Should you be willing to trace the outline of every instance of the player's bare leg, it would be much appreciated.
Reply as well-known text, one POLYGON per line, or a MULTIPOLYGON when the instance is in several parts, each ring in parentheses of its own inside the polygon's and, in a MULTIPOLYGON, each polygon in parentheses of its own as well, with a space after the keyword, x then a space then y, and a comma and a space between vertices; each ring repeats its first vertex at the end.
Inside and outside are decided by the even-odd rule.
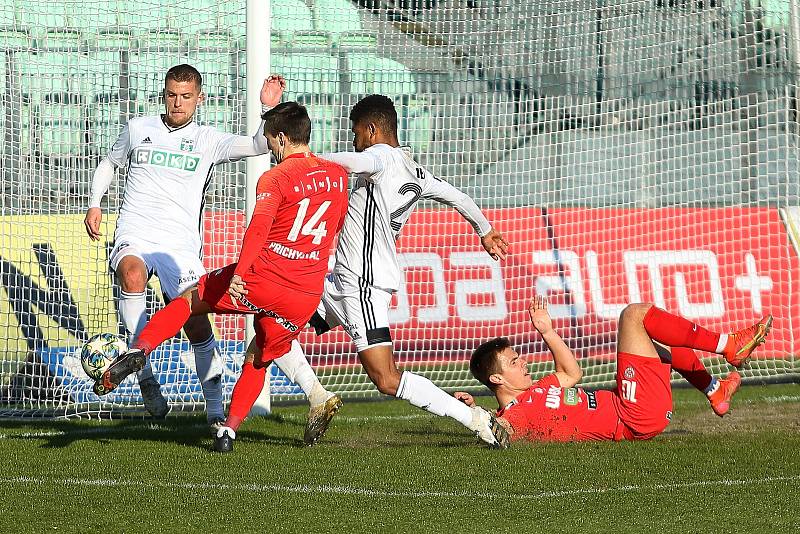
POLYGON ((217 348, 217 344, 210 321, 207 315, 198 315, 189 318, 183 328, 186 335, 191 343, 195 357, 196 372, 201 385, 206 408, 207 421, 214 435, 225 418, 223 400, 222 382, 223 364, 217 348))
POLYGON ((493 447, 508 448, 509 436, 505 428, 498 424, 493 414, 478 406, 468 407, 442 390, 425 377, 406 371, 401 373, 395 363, 392 346, 387 344, 370 347, 359 352, 359 358, 366 372, 381 393, 403 399, 416 406, 436 415, 451 417, 474 432, 482 440, 493 447))
POLYGON ((104 395, 114 390, 129 375, 142 369, 146 363, 147 357, 160 343, 175 335, 191 316, 209 314, 212 308, 198 297, 197 288, 192 288, 157 312, 140 334, 132 347, 114 360, 104 374, 96 382, 94 388, 95 394, 104 395))
POLYGON ((725 378, 717 379, 708 372, 693 349, 685 346, 675 346, 670 349, 654 344, 651 335, 657 335, 663 339, 670 339, 675 342, 704 344, 706 351, 712 345, 721 353, 736 353, 731 347, 748 347, 738 353, 749 356, 753 349, 763 342, 771 324, 771 315, 749 328, 728 336, 713 333, 695 325, 683 318, 670 314, 649 304, 633 304, 626 307, 620 317, 619 328, 618 351, 644 355, 656 354, 661 360, 667 362, 696 388, 706 394, 714 413, 721 417, 729 412, 731 399, 738 389, 741 382, 741 376, 735 371, 728 374, 725 378), (674 330, 668 334, 662 333, 665 326, 674 330), (690 337, 684 339, 685 331, 691 327, 690 337), (662 324, 652 324, 659 319, 662 324), (734 340, 739 337, 739 344, 734 340), (693 336, 700 336, 699 340, 693 336))
MULTIPOLYGON (((327 430, 333 417, 343 405, 341 398, 335 393, 324 388, 309 363, 301 346, 297 340, 293 340, 289 352, 273 361, 287 377, 290 381, 298 385, 303 391, 310 405, 304 432, 304 443, 310 447, 319 441, 327 430)), ((253 361, 256 357, 260 358, 261 351, 252 340, 248 348, 245 361, 253 361)))
MULTIPOLYGON (((122 258, 117 266, 116 273, 121 290, 120 299, 118 305, 121 318, 126 328, 131 335, 130 341, 134 341, 146 323, 146 297, 145 293, 148 276, 146 266, 140 257, 128 255, 122 258)), ((150 364, 146 363, 144 367, 136 373, 145 407, 154 418, 164 418, 169 410, 169 406, 160 389, 160 385, 154 376, 150 364)))

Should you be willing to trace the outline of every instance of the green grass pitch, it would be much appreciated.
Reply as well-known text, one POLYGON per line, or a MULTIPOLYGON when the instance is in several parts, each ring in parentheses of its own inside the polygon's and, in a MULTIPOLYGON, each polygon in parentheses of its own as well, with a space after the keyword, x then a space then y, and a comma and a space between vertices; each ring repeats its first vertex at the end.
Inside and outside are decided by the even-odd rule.
MULTIPOLYGON (((313 448, 302 447, 304 406, 277 407, 272 417, 251 419, 242 427, 232 455, 209 453, 211 439, 200 417, 177 417, 154 423, 143 421, 0 421, 0 532, 341 532, 760 532, 797 532, 800 528, 800 385, 745 386, 735 399, 732 413, 721 420, 714 416, 704 398, 694 390, 676 389, 673 422, 665 433, 649 442, 518 445, 504 452, 482 447, 456 423, 429 415, 400 402, 346 403, 322 442, 313 448)), ((490 398, 479 399, 489 407, 490 398)))

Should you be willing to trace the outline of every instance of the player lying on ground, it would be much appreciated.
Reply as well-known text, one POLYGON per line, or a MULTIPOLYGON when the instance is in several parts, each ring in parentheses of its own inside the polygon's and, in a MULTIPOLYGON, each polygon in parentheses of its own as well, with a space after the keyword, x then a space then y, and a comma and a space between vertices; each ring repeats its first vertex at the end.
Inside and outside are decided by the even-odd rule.
MULTIPOLYGON (((234 389, 228 417, 216 435, 215 450, 230 451, 236 430, 249 412, 264 384, 266 367, 274 359, 286 353, 319 304, 333 240, 343 224, 347 206, 347 173, 342 167, 313 155, 309 148, 311 125, 306 109, 295 102, 286 102, 263 114, 267 142, 278 164, 259 178, 254 213, 245 233, 238 262, 202 276, 196 287, 188 290, 153 316, 131 348, 114 360, 95 386, 96 394, 105 394, 115 389, 125 377, 143 367, 149 354, 162 342, 175 334, 190 317, 210 313, 255 314, 255 341, 260 350, 258 360, 243 365, 242 374, 234 389)), ((327 402, 327 397, 311 401, 327 402)))
MULTIPOLYGON (((205 195, 214 166, 220 163, 266 153, 269 149, 263 131, 263 121, 253 137, 228 134, 209 126, 200 126, 195 121, 196 110, 204 100, 201 75, 193 66, 182 64, 170 68, 165 75, 164 114, 131 119, 125 126, 110 152, 98 165, 92 181, 90 205, 84 221, 87 233, 93 241, 102 238, 100 228, 103 216, 101 201, 114 178, 116 168, 127 168, 124 196, 116 226, 113 248, 109 260, 121 289, 118 307, 123 324, 134 342, 146 323, 145 289, 150 275, 158 276, 165 302, 172 300, 194 285, 205 271, 202 259, 202 237, 198 231, 205 195), (155 151, 174 157, 181 165, 154 157, 155 151)), ((223 366, 210 322, 205 315, 191 317, 183 328, 194 350, 196 367, 206 404, 207 420, 214 431, 224 419, 223 395, 221 378, 223 366)), ((170 409, 149 364, 137 374, 146 409, 155 417, 164 417, 170 409)), ((275 363, 308 395, 321 386, 307 361, 295 358, 284 366, 280 359, 275 363)), ((284 78, 273 75, 264 81, 260 96, 265 111, 279 103, 285 86, 284 78)))
POLYGON ((355 152, 325 154, 321 156, 337 163, 359 176, 351 194, 347 216, 337 245, 334 268, 326 281, 322 301, 311 323, 319 335, 341 324, 355 344, 360 361, 369 377, 381 393, 398 397, 439 416, 449 416, 467 427, 488 444, 502 448, 508 445, 508 435, 489 412, 479 407, 467 407, 422 376, 408 371, 400 372, 396 366, 388 317, 390 302, 403 277, 397 258, 396 241, 420 199, 432 199, 455 208, 474 228, 484 249, 495 259, 505 259, 508 245, 499 232, 495 230, 472 199, 451 185, 434 176, 414 160, 406 149, 400 147, 397 134, 397 114, 391 99, 381 95, 370 95, 359 101, 350 112, 355 152))
MULTIPOLYGON (((677 371, 696 388, 706 394, 714 412, 721 417, 729 411, 731 399, 742 381, 736 370, 723 379, 713 378, 706 370, 693 349, 721 354, 733 366, 740 367, 749 359, 753 350, 764 341, 772 322, 772 315, 751 326, 729 335, 715 333, 649 304, 631 304, 624 309, 619 318, 616 387, 614 392, 602 390, 592 392, 576 387, 583 375, 573 353, 553 328, 545 299, 537 296, 529 307, 531 321, 551 351, 556 371, 533 383, 526 361, 511 347, 508 338, 496 338, 480 345, 471 358, 470 368, 473 375, 493 391, 499 405, 498 420, 509 427, 513 440, 550 441, 621 440, 641 440, 653 438, 665 429, 672 417, 671 370, 677 371), (672 349, 657 345, 655 341, 672 349)), ((458 391, 455 396, 467 405, 475 405, 472 396, 458 391)))

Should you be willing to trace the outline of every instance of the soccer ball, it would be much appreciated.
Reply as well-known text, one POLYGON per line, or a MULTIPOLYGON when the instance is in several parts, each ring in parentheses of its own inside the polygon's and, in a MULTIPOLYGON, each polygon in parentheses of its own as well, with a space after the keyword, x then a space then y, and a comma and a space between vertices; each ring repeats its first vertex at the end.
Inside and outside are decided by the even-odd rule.
POLYGON ((84 370, 89 377, 95 380, 100 378, 113 360, 119 355, 126 351, 128 347, 125 341, 117 335, 109 333, 101 333, 93 336, 84 344, 81 350, 81 363, 84 370))

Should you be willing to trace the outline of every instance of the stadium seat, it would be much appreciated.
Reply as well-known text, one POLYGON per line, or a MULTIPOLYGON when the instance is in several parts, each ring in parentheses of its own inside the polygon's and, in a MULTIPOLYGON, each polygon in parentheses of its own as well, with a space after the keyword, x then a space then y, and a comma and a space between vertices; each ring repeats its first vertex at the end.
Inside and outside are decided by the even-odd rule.
POLYGON ((12 81, 16 84, 25 99, 35 104, 44 101, 45 95, 53 93, 69 93, 68 81, 69 77, 64 75, 69 69, 72 64, 77 64, 76 55, 56 52, 44 52, 40 53, 24 52, 16 52, 13 57, 12 81))
POLYGON ((417 91, 416 82, 412 73, 405 65, 391 59, 364 52, 347 52, 346 57, 347 67, 350 74, 350 94, 368 94, 377 93, 394 97, 402 95, 415 95, 417 91))
POLYGON ((340 76, 337 58, 327 54, 308 52, 274 52, 271 57, 273 72, 281 73, 290 81, 283 100, 298 100, 307 107, 312 123, 312 150, 319 152, 335 150, 341 104, 338 96, 340 92, 340 76))
POLYGON ((197 9, 183 9, 186 5, 181 3, 182 8, 179 12, 173 12, 170 16, 169 23, 169 27, 188 33, 195 32, 199 33, 214 32, 224 28, 224 26, 220 26, 221 15, 216 4, 210 5, 204 2, 197 9))
POLYGON ((138 47, 138 43, 129 29, 119 27, 107 27, 105 28, 97 28, 95 32, 87 36, 87 47, 91 50, 131 50, 138 47))
POLYGON ((332 44, 332 37, 329 33, 322 31, 315 30, 313 31, 299 31, 291 35, 291 40, 289 44, 293 47, 298 48, 318 48, 325 51, 329 50, 332 44))
POLYGON ((159 9, 142 9, 142 3, 138 0, 116 0, 112 3, 116 6, 118 22, 121 27, 130 28, 134 34, 140 34, 165 28, 177 29, 170 26, 173 16, 174 6, 170 4, 165 4, 159 9))
POLYGON ((0 49, 8 51, 21 50, 26 50, 33 47, 33 43, 32 36, 27 29, 24 29, 20 27, 8 26, 4 27, 0 27, 0 49))
POLYGON ((349 0, 314 0, 313 15, 314 25, 316 29, 330 32, 336 34, 359 31, 363 29, 363 24, 358 10, 349 0))
POLYGON ((16 24, 15 10, 9 6, 3 6, 0 10, 0 27, 14 27, 16 24))
POLYGON ((121 112, 119 98, 112 97, 108 100, 96 100, 86 105, 86 112, 89 124, 89 135, 91 152, 102 156, 106 155, 117 138, 122 128, 120 121, 120 116, 121 112))
POLYGON ((232 58, 225 48, 220 51, 189 50, 186 56, 182 59, 194 67, 201 73, 203 80, 203 90, 208 97, 224 97, 234 92, 234 84, 237 78, 231 75, 232 58))
POLYGON ((63 28, 68 27, 67 16, 67 8, 63 2, 54 1, 42 2, 35 2, 23 0, 16 0, 16 21, 19 25, 29 28, 38 34, 42 33, 48 28, 63 28))
POLYGON ((246 34, 246 24, 245 15, 246 7, 244 3, 234 2, 223 2, 218 4, 220 27, 231 33, 234 37, 243 39, 246 34))
MULTIPOLYGON (((301 0, 287 0, 280 2, 270 2, 271 16, 271 31, 290 36, 295 33, 305 31, 314 30, 313 19, 311 11, 305 3, 301 0)), ((288 36, 286 40, 291 40, 288 36)))
POLYGON ((366 31, 348 32, 338 34, 337 41, 338 46, 343 49, 353 51, 365 51, 363 50, 375 51, 377 47, 377 32, 366 31))
POLYGON ((426 101, 417 98, 399 102, 395 102, 398 112, 399 132, 401 144, 409 145, 414 153, 422 153, 429 152, 431 148, 433 129, 433 123, 430 109, 426 101))
POLYGON ((70 76, 70 92, 82 95, 86 102, 109 101, 119 96, 120 82, 120 55, 118 51, 103 50, 101 51, 91 51, 79 57, 76 72, 70 76))
POLYGON ((186 61, 186 57, 180 54, 180 33, 172 30, 160 30, 140 36, 139 47, 129 55, 129 86, 138 100, 159 99, 164 87, 164 76, 169 68, 186 61))
POLYGON ((18 117, 12 116, 12 123, 17 124, 21 124, 19 131, 19 143, 18 154, 23 155, 30 154, 33 149, 32 145, 34 137, 33 126, 33 107, 28 104, 23 104, 17 109, 18 117))
POLYGON ((281 73, 291 82, 286 92, 287 98, 292 99, 297 96, 306 94, 319 95, 334 95, 339 93, 340 89, 339 85, 340 79, 337 58, 328 54, 309 52, 276 52, 271 55, 272 71, 281 73))
POLYGON ((118 27, 119 23, 116 6, 117 2, 107 2, 102 8, 94 3, 84 1, 80 1, 70 6, 66 15, 67 21, 69 27, 82 29, 88 33, 92 33, 102 28, 118 27))
POLYGON ((410 145, 415 152, 424 152, 430 149, 432 138, 432 122, 430 109, 426 101, 419 97, 417 81, 412 73, 405 65, 389 58, 377 56, 372 53, 361 51, 344 52, 350 76, 350 95, 383 94, 393 99, 397 108, 401 143, 410 145))
POLYGON ((271 50, 285 48, 291 45, 291 41, 286 41, 286 36, 285 36, 278 32, 270 32, 270 42, 271 50))
POLYGON ((78 51, 85 47, 83 36, 80 30, 69 28, 47 28, 41 35, 37 43, 37 48, 52 51, 78 51))
POLYGON ((188 50, 193 50, 227 52, 235 50, 237 38, 227 31, 218 29, 216 30, 205 30, 190 34, 184 34, 186 40, 185 45, 188 50))
POLYGON ((790 24, 791 20, 790 9, 791 2, 784 0, 761 0, 760 3, 762 18, 762 22, 765 28, 775 30, 780 30, 785 31, 790 30, 790 24))
POLYGON ((181 48, 183 37, 179 30, 164 27, 160 27, 138 35, 138 43, 140 48, 146 49, 151 51, 156 50, 160 50, 166 53, 177 53, 181 48))
POLYGON ((66 93, 48 95, 40 105, 38 114, 41 140, 40 150, 44 157, 57 157, 76 156, 84 153, 85 141, 85 130, 83 118, 83 106, 79 95, 66 93))

